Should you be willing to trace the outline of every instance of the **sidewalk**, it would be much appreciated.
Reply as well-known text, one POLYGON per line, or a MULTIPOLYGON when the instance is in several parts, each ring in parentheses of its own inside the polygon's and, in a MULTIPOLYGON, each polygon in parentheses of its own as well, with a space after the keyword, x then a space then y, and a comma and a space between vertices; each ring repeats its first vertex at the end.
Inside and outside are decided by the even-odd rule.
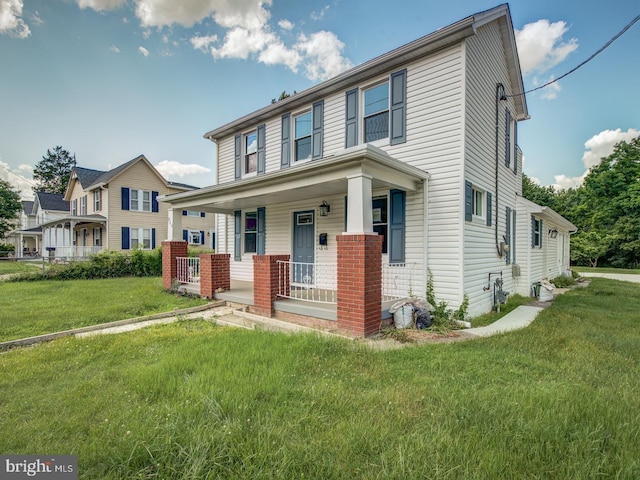
POLYGON ((533 321, 540 311, 544 310, 545 306, 538 306, 522 305, 490 325, 462 330, 465 334, 469 334, 480 337, 485 337, 526 327, 533 321))

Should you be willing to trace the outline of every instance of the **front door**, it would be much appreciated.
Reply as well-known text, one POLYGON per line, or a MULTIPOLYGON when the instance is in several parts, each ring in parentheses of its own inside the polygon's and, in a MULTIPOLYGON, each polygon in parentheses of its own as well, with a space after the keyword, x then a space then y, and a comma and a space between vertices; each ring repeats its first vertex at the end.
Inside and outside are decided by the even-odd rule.
POLYGON ((292 274, 293 282, 297 284, 310 285, 314 283, 315 240, 314 211, 294 212, 293 225, 293 269, 292 274))

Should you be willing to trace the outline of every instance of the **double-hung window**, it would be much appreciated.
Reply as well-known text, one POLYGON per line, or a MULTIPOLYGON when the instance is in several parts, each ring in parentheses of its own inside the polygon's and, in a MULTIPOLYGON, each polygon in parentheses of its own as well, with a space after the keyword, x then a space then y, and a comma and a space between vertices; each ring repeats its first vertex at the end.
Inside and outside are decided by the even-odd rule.
POLYGON ((312 117, 311 110, 294 117, 294 160, 297 161, 306 160, 311 158, 312 136, 312 117))
POLYGON ((253 131, 244 135, 244 152, 243 171, 243 175, 253 174, 257 172, 257 131, 253 131))
POLYGON ((245 212, 245 227, 244 231, 245 249, 244 248, 245 253, 256 253, 257 249, 257 212, 245 212))
POLYGON ((76 216, 78 211, 78 204, 77 199, 75 199, 71 201, 71 215, 76 216))
POLYGON ((135 211, 147 212, 151 212, 151 192, 146 190, 141 190, 131 189, 130 194, 130 210, 135 211))
POLYGON ((131 248, 133 249, 138 248, 147 250, 151 248, 151 229, 147 228, 131 228, 130 231, 131 248))
POLYGON ((465 181, 465 221, 470 222, 479 223, 476 221, 480 220, 488 226, 492 226, 492 194, 476 186, 469 181, 465 181))
POLYGON ((81 197, 80 198, 80 215, 87 215, 87 196, 85 195, 81 197))
POLYGON ((101 190, 96 190, 93 192, 94 206, 94 212, 96 212, 101 211, 102 199, 101 190))
POLYGON ((389 137, 389 82, 384 83, 365 90, 363 95, 364 99, 364 139, 365 143, 371 142, 389 137))

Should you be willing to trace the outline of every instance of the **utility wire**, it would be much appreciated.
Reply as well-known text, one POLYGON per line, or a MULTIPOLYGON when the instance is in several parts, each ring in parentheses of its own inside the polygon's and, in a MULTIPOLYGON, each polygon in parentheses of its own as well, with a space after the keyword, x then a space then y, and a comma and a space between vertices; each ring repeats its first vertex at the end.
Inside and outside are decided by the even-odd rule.
POLYGON ((575 67, 554 80, 548 82, 541 86, 526 91, 522 94, 508 95, 511 97, 527 94, 544 88, 566 77, 580 68, 589 62, 608 47, 634 25, 640 19, 640 15, 638 15, 627 25, 617 34, 613 37, 603 46, 599 50, 594 53, 588 58, 575 67))

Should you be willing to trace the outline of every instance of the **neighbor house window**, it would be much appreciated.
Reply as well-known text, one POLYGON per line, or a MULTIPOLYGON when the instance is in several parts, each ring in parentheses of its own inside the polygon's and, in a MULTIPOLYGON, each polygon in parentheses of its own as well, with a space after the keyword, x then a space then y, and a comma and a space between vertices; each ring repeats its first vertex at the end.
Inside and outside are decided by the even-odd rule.
POLYGON ((78 207, 77 199, 75 199, 71 201, 71 213, 73 216, 77 215, 77 210, 78 212, 77 205, 78 207))
POLYGON ((372 142, 376 140, 387 138, 389 135, 389 82, 384 83, 368 89, 364 91, 364 142, 372 142))
POLYGON ((94 228, 93 231, 94 245, 97 246, 101 246, 102 244, 102 228, 94 228))
POLYGON ((130 248, 133 249, 138 248, 148 250, 146 249, 151 249, 151 229, 147 228, 130 228, 130 248))
POLYGON ((85 195, 81 197, 80 198, 80 215, 87 215, 87 196, 85 195))
POLYGON ((151 191, 143 190, 139 190, 131 189, 130 194, 130 210, 134 211, 151 212, 151 191))
POLYGON ((93 192, 94 206, 94 212, 96 212, 101 211, 102 199, 101 190, 97 190, 93 192))
POLYGON ((252 132, 244 136, 244 163, 243 174, 249 174, 257 172, 257 131, 252 132))
POLYGON ((294 143, 295 147, 294 157, 295 161, 305 160, 311 158, 311 147, 312 139, 311 135, 312 131, 312 116, 310 111, 294 117, 294 143))
POLYGON ((257 212, 246 212, 245 215, 245 230, 244 228, 245 250, 244 248, 245 253, 256 253, 257 241, 257 212))
POLYGON ((189 243, 195 245, 201 245, 203 242, 202 236, 200 231, 190 231, 189 234, 189 243))

